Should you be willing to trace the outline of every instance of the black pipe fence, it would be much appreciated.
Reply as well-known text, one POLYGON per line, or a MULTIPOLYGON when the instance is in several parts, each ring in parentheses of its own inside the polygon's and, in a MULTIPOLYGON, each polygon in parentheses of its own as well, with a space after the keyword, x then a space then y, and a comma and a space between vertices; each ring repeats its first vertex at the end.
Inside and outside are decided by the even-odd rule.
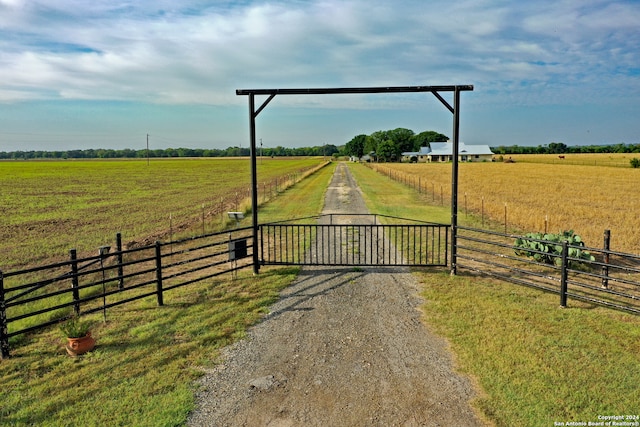
MULTIPOLYGON (((106 319, 107 309, 145 298, 154 298, 159 306, 164 305, 164 296, 167 291, 225 274, 235 275, 238 270, 253 266, 253 227, 247 227, 123 250, 119 234, 114 251, 108 246, 100 247, 96 255, 79 257, 75 250, 71 250, 66 261, 15 271, 0 273, 0 354, 4 359, 10 355, 10 342, 19 336, 57 324, 73 316, 102 312, 106 319)), ((515 240, 523 236, 461 226, 457 226, 457 267, 506 281, 558 294, 561 306, 566 306, 568 298, 640 314, 640 256, 609 250, 609 233, 605 232, 603 248, 595 248, 561 243, 561 251, 557 254, 516 247, 515 240), (589 252, 594 257, 576 257, 571 249, 589 252), (552 262, 548 264, 534 260, 535 254, 545 255, 552 262)), ((301 222, 309 218, 260 225, 259 243, 260 263, 268 264, 446 266, 448 261, 448 242, 450 226, 391 217, 398 224, 388 225, 378 223, 378 215, 370 215, 368 223, 351 214, 350 223, 334 223, 334 215, 314 217, 319 223, 313 224, 301 222)))
POLYGON ((8 357, 12 338, 57 324, 71 317, 100 312, 106 317, 107 309, 145 298, 155 298, 159 306, 164 305, 164 295, 167 291, 224 274, 233 273, 251 266, 252 229, 247 227, 224 232, 212 233, 189 238, 129 249, 122 249, 120 234, 116 238, 116 246, 113 252, 109 246, 101 246, 95 255, 79 258, 75 248, 70 251, 69 260, 22 270, 0 273, 0 353, 3 359, 8 357))
MULTIPOLYGON (((610 250, 610 233, 605 230, 602 248, 588 247, 563 243, 556 244, 560 250, 557 254, 531 249, 523 250, 515 245, 515 241, 522 236, 467 227, 458 226, 457 256, 459 268, 464 269, 514 283, 559 294, 560 306, 566 307, 568 298, 625 311, 640 315, 640 256, 610 250), (535 260, 536 253, 540 258, 549 259, 549 264, 535 260), (586 251, 591 257, 578 256, 586 251)), ((531 241, 548 244, 548 241, 526 238, 531 241)))

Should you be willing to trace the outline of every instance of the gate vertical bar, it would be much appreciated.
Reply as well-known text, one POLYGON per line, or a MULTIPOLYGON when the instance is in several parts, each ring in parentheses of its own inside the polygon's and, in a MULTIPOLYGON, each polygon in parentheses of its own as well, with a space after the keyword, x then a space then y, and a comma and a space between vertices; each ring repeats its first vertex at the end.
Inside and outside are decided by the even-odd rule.
POLYGON ((161 242, 156 240, 155 247, 155 252, 156 274, 156 293, 158 306, 163 306, 163 286, 162 263, 162 259, 161 242))
POLYGON ((257 182, 256 137, 256 126, 255 121, 256 117, 255 106, 255 93, 250 93, 249 98, 250 134, 251 174, 251 181, 252 193, 251 195, 252 211, 253 243, 252 241, 253 251, 253 270, 254 274, 259 274, 258 243, 258 212, 257 189, 257 182))
POLYGON ((561 277, 560 300, 560 306, 564 308, 567 306, 568 280, 568 244, 566 240, 562 243, 561 266, 561 277))
POLYGON ((116 233, 116 249, 118 253, 117 258, 118 267, 117 271, 118 275, 118 285, 119 289, 124 289, 124 277, 123 266, 122 243, 122 238, 121 233, 116 233))
POLYGON ((602 271, 602 288, 607 289, 609 281, 608 276, 609 278, 609 269, 608 265, 610 261, 610 252, 609 254, 610 246, 610 230, 604 230, 604 251, 602 271))
POLYGON ((454 93, 453 142, 452 175, 451 215, 451 275, 457 275, 457 225, 458 203, 458 164, 459 142, 460 100, 460 88, 455 85, 454 93))
POLYGON ((260 258, 264 263, 265 258, 264 253, 264 227, 260 227, 260 258))
POLYGON ((1 359, 5 359, 10 356, 9 347, 8 327, 5 298, 4 282, 3 275, 2 271, 0 271, 0 353, 1 359))
POLYGON ((71 273, 72 291, 72 295, 74 303, 74 311, 76 315, 80 315, 79 289, 78 268, 77 257, 77 253, 76 249, 70 249, 71 267, 71 273))

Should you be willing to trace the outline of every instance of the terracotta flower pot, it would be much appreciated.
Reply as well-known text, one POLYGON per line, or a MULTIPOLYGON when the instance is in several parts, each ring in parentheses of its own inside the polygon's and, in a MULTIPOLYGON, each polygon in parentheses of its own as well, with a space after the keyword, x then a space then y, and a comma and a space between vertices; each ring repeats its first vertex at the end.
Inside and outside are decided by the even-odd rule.
POLYGON ((75 356, 83 354, 93 349, 95 345, 95 339, 92 337, 90 331, 86 336, 79 338, 67 338, 68 342, 66 346, 67 353, 72 356, 75 356))

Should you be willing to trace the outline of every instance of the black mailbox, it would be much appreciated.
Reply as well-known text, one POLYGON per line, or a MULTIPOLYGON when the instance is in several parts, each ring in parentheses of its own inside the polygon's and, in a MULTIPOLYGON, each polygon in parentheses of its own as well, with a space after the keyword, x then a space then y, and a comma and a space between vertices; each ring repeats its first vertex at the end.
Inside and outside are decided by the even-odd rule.
POLYGON ((229 260, 231 261, 241 259, 247 257, 247 238, 241 239, 229 240, 229 260))

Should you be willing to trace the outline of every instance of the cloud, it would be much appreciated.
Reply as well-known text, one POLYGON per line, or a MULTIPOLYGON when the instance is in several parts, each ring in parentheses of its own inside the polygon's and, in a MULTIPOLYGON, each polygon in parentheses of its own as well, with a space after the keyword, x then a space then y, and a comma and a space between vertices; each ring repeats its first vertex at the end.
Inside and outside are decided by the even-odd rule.
MULTIPOLYGON (((239 105, 234 89, 251 87, 366 86, 397 84, 474 84, 488 95, 483 102, 499 103, 519 97, 524 102, 582 102, 586 97, 590 102, 612 91, 629 98, 638 96, 637 69, 640 41, 636 26, 640 19, 640 7, 635 2, 520 2, 511 4, 495 1, 430 2, 416 1, 390 2, 376 1, 248 1, 244 2, 156 1, 73 1, 27 2, 0 0, 0 101, 13 102, 22 99, 84 99, 136 101, 156 103, 239 105), (605 87, 592 87, 598 81, 605 87)), ((352 97, 349 102, 355 107, 368 99, 352 97)), ((336 106, 336 101, 324 100, 316 102, 336 106)), ((302 101, 288 100, 291 105, 302 101)))

